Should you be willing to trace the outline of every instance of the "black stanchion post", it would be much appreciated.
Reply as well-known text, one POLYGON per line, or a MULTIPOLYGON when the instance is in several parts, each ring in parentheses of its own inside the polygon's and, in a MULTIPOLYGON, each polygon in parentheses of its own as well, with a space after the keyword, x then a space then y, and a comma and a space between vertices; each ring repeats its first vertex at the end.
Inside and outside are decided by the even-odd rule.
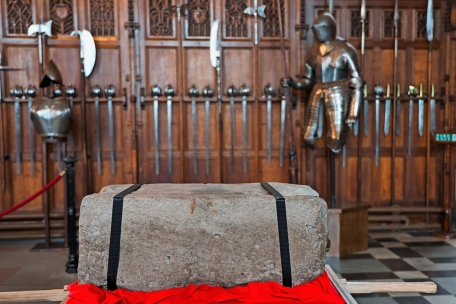
POLYGON ((76 220, 75 197, 75 172, 74 167, 76 160, 74 157, 70 156, 64 159, 66 167, 67 206, 68 214, 68 235, 69 255, 69 259, 66 265, 66 273, 76 273, 78 265, 77 240, 76 235, 76 220))

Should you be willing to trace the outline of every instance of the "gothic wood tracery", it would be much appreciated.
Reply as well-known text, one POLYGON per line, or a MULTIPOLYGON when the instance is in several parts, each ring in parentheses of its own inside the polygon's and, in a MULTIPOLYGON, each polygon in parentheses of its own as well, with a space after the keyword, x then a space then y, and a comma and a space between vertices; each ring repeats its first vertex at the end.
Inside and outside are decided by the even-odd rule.
MULTIPOLYGON (((362 27, 361 12, 358 10, 352 10, 351 13, 351 20, 350 37, 355 38, 360 38, 362 35, 362 27)), ((364 27, 365 37, 369 39, 369 28, 370 12, 366 10, 366 17, 364 21, 364 27)))
POLYGON ((52 32, 54 33, 68 35, 74 30, 74 24, 73 5, 72 0, 50 0, 49 9, 50 7, 50 14, 52 22, 52 32))
POLYGON ((226 11, 225 14, 225 33, 226 37, 248 37, 248 31, 246 15, 242 12, 247 8, 247 0, 227 0, 225 6, 226 11))
MULTIPOLYGON (((263 3, 266 7, 265 11, 266 17, 263 22, 263 37, 273 38, 280 37, 279 21, 278 10, 277 5, 275 0, 264 0, 263 3)), ((284 6, 284 0, 281 0, 280 3, 281 16, 285 25, 285 20, 284 15, 285 17, 284 6)))
POLYGON ((210 35, 211 18, 210 5, 210 0, 189 0, 188 3, 188 33, 187 33, 189 37, 209 37, 210 35))
POLYGON ((90 22, 91 28, 90 30, 93 36, 115 36, 115 22, 116 24, 115 15, 115 5, 114 0, 90 0, 90 22))
MULTIPOLYGON (((384 29, 383 33, 383 37, 386 38, 394 38, 394 11, 390 10, 386 11, 384 11, 384 25, 383 29, 384 29)), ((401 23, 402 17, 402 11, 399 11, 398 32, 398 38, 402 38, 402 21, 401 23)))
POLYGON ((33 23, 31 0, 8 0, 6 4, 7 8, 7 35, 26 35, 29 25, 33 23))
POLYGON ((173 36, 172 11, 172 0, 149 0, 149 36, 173 36))
POLYGON ((423 39, 421 38, 426 38, 426 28, 427 12, 425 11, 417 11, 417 15, 416 32, 416 38, 423 39))

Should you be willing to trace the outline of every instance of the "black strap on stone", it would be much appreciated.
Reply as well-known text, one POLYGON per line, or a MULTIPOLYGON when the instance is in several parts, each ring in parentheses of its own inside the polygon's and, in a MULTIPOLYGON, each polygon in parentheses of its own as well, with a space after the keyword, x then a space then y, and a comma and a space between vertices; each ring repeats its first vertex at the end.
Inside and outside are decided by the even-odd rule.
POLYGON ((112 217, 111 228, 110 242, 109 249, 108 266, 107 275, 107 290, 113 290, 117 289, 117 278, 119 262, 122 218, 123 206, 124 197, 139 189, 143 184, 135 184, 113 197, 112 217))
POLYGON ((291 265, 290 256, 289 243, 287 223, 287 219, 285 202, 285 198, 275 189, 271 185, 266 182, 260 182, 261 186, 267 190, 276 200, 277 219, 278 223, 278 229, 280 250, 282 269, 283 286, 288 287, 292 287, 291 265))

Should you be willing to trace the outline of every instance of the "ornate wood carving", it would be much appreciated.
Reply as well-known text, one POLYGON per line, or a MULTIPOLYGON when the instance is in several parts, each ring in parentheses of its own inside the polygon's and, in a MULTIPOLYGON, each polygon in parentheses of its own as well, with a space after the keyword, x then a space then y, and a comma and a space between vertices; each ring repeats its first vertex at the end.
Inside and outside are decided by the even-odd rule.
POLYGON ((210 8, 210 0, 188 0, 188 37, 206 37, 210 36, 211 15, 210 8))
POLYGON ((90 0, 90 17, 91 31, 92 35, 97 36, 115 36, 115 5, 114 0, 90 0))
POLYGON ((307 32, 309 28, 309 27, 306 23, 306 0, 301 0, 300 3, 300 11, 299 24, 297 24, 294 29, 300 32, 300 39, 302 40, 306 40, 307 36, 307 32))
MULTIPOLYGON (((279 21, 278 16, 278 12, 277 5, 275 0, 264 0, 263 3, 266 7, 265 13, 266 17, 263 22, 263 37, 280 37, 279 21)), ((280 1, 281 14, 282 19, 285 23, 284 12, 284 0, 280 1)), ((283 28, 286 28, 285 24, 283 28)))
POLYGON ((50 10, 50 14, 52 21, 52 29, 53 33, 68 35, 74 30, 74 24, 73 5, 72 0, 50 0, 49 6, 50 10))
POLYGON ((226 19, 225 32, 227 37, 248 37, 248 30, 246 17, 243 12, 247 6, 246 0, 227 0, 225 4, 225 21, 226 19))
POLYGON ((32 12, 31 0, 7 0, 6 6, 7 8, 7 35, 26 35, 29 25, 33 23, 32 12))
POLYGON ((172 15, 172 0, 149 0, 149 36, 173 36, 172 15))
MULTIPOLYGON (((362 29, 361 12, 358 10, 352 10, 351 13, 351 20, 350 37, 355 38, 360 38, 362 33, 362 29)), ((365 36, 367 39, 369 36, 369 28, 370 12, 366 10, 366 16, 364 28, 365 36)))
POLYGON ((417 11, 416 36, 416 38, 426 38, 426 30, 427 12, 425 11, 417 11))
MULTIPOLYGON (((394 11, 390 10, 392 11, 384 11, 384 24, 383 37, 386 38, 394 38, 394 11)), ((402 13, 403 12, 399 11, 398 33, 398 38, 402 38, 402 28, 401 23, 402 17, 402 13)))

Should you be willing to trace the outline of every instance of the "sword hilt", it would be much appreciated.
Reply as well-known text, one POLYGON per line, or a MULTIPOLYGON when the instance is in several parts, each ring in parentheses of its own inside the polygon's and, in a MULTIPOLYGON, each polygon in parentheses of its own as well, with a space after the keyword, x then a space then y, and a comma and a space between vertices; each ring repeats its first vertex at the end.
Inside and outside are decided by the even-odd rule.
POLYGON ((419 97, 423 97, 423 85, 424 84, 420 83, 419 92, 419 97))
POLYGON ((399 97, 401 96, 401 88, 400 84, 397 84, 397 91, 396 96, 399 97))
POLYGON ((387 84, 386 97, 390 97, 390 84, 387 84))

